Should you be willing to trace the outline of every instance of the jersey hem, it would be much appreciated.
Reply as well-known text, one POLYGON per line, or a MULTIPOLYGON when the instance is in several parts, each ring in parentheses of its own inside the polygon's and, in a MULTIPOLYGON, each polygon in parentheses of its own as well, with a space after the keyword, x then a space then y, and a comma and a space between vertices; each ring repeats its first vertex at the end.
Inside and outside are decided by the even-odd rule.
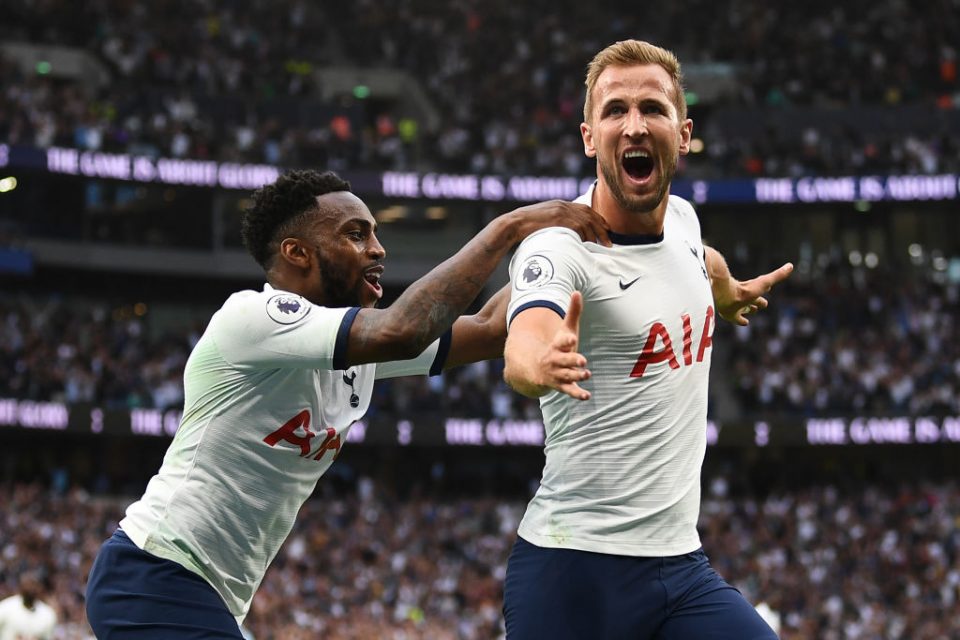
POLYGON ((229 605, 224 593, 203 572, 201 568, 197 566, 182 554, 170 553, 168 547, 149 544, 150 535, 135 525, 131 527, 129 523, 125 525, 126 517, 120 523, 118 527, 135 545, 143 551, 159 558, 176 563, 200 577, 218 594, 227 609, 238 621, 241 625, 247 614, 246 610, 241 614, 237 614, 229 605))
POLYGON ((685 544, 673 541, 669 544, 655 544, 613 543, 608 539, 599 540, 581 537, 575 538, 567 538, 561 543, 551 536, 543 536, 521 528, 518 532, 519 536, 534 545, 546 548, 569 549, 604 554, 637 557, 666 557, 683 555, 694 552, 702 546, 698 535, 685 544))

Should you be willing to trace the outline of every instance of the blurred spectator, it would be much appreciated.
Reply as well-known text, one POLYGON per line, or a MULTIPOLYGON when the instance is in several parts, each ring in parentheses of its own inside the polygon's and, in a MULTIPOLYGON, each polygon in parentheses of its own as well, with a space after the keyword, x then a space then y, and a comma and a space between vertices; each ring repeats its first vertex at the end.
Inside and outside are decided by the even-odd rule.
POLYGON ((40 598, 44 590, 39 576, 28 572, 19 577, 18 593, 0 601, 0 640, 51 640, 57 623, 57 616, 55 610, 40 598))

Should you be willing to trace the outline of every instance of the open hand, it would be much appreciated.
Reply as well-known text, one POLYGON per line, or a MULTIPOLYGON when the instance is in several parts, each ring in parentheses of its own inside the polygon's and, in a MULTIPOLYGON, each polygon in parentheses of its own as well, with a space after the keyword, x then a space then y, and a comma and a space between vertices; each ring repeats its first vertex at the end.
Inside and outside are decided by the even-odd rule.
POLYGON ((567 312, 561 324, 540 361, 541 381, 542 385, 564 393, 578 400, 588 400, 592 396, 589 392, 581 388, 578 383, 590 378, 591 374, 586 367, 587 362, 585 357, 577 351, 579 344, 579 323, 583 307, 583 299, 580 291, 575 291, 571 297, 567 312))
POLYGON ((722 300, 716 300, 718 314, 727 321, 742 326, 749 325, 748 315, 768 307, 768 301, 764 296, 772 287, 786 279, 793 272, 793 263, 787 263, 775 270, 747 281, 735 281, 730 289, 730 294, 722 300))

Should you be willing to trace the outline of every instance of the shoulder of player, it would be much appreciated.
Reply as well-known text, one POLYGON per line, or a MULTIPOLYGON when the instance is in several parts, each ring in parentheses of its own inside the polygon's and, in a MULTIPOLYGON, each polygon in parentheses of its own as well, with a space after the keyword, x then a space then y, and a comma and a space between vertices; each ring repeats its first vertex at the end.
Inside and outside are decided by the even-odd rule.
POLYGON ((272 300, 287 299, 307 305, 312 304, 298 294, 283 290, 266 287, 262 290, 244 290, 236 292, 230 295, 224 303, 221 309, 230 311, 244 309, 254 307, 261 307, 272 300))
POLYGON ((542 248, 555 248, 559 245, 566 246, 582 246, 583 242, 579 235, 571 229, 564 227, 547 227, 531 234, 519 244, 519 248, 523 250, 534 248, 538 250, 542 248))
POLYGON ((696 217, 696 211, 692 204, 687 200, 679 196, 670 193, 668 201, 668 212, 684 217, 691 216, 696 217))
POLYGON ((296 323, 307 316, 316 306, 300 295, 283 290, 267 287, 262 291, 248 290, 236 292, 229 297, 211 319, 210 325, 224 327, 231 331, 258 326, 288 325, 296 323))
POLYGON ((699 241, 701 231, 699 218, 692 204, 683 198, 674 195, 670 195, 668 206, 668 216, 672 217, 679 228, 684 229, 689 236, 694 237, 699 241))

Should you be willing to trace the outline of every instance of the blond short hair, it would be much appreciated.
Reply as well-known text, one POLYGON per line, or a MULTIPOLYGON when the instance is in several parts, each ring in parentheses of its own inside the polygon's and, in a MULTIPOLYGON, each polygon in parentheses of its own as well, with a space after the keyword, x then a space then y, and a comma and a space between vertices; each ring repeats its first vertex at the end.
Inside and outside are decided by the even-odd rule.
POLYGON ((674 90, 674 103, 681 121, 687 119, 687 108, 681 66, 677 57, 670 51, 644 41, 634 40, 624 40, 615 43, 598 52, 588 65, 585 81, 586 93, 584 108, 584 120, 589 121, 593 105, 592 93, 599 77, 605 69, 611 66, 630 66, 648 64, 660 65, 670 75, 674 90))

